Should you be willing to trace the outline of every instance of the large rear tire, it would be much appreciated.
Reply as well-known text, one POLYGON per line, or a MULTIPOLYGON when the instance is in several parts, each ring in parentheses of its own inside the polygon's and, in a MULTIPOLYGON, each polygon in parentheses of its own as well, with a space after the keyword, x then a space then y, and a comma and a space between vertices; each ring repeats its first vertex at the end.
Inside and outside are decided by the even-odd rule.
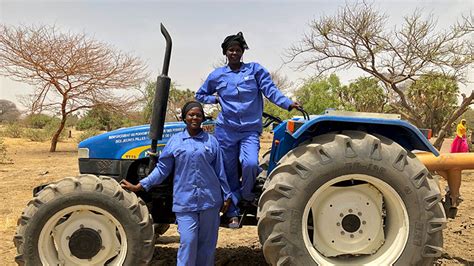
POLYGON ((360 265, 431 265, 433 260, 442 254, 442 230, 445 226, 446 220, 439 189, 429 172, 415 156, 391 140, 357 131, 348 131, 341 134, 328 134, 316 137, 312 141, 302 144, 283 157, 267 179, 266 189, 260 198, 258 212, 258 232, 264 255, 268 263, 275 265, 341 265, 345 264, 360 265))
POLYGON ((154 250, 154 237, 151 217, 144 202, 133 193, 123 190, 115 180, 106 176, 82 175, 78 177, 68 177, 46 187, 42 190, 31 200, 19 219, 14 241, 17 251, 16 262, 20 265, 147 265, 151 260, 154 250))

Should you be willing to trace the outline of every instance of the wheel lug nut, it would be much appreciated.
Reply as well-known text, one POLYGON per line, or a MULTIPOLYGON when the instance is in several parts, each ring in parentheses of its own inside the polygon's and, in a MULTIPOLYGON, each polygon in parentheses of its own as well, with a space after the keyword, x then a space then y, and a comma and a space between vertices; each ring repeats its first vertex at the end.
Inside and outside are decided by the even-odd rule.
POLYGON ((85 227, 84 226, 83 224, 80 224, 80 227, 81 229, 85 227))
POLYGON ((351 209, 349 209, 349 213, 352 213, 354 211, 351 209))
POLYGON ((362 225, 363 223, 365 226, 366 222, 367 221, 362 221, 362 225))
POLYGON ((105 248, 105 246, 101 246, 101 249, 104 250, 105 248))
POLYGON ((343 217, 345 215, 342 213, 340 213, 340 217, 343 217))
POLYGON ((340 222, 336 222, 338 223, 335 225, 340 226, 341 225, 340 222))
POLYGON ((354 238, 354 235, 352 234, 349 236, 352 238, 354 238))
POLYGON ((361 216, 362 216, 362 212, 358 212, 358 215, 361 216))
POLYGON ((359 233, 362 234, 363 232, 363 230, 359 230, 359 233))
POLYGON ((99 229, 97 231, 100 235, 102 231, 99 229))
POLYGON ((341 231, 341 235, 344 235, 346 233, 343 231, 341 231))
POLYGON ((70 236, 66 236, 66 240, 70 240, 70 236))

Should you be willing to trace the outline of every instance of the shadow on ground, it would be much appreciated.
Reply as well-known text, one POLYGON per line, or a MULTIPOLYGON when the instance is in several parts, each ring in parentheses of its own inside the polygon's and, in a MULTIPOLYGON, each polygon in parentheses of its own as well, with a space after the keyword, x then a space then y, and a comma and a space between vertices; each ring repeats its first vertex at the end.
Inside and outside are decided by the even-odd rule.
MULTIPOLYGON (((250 266, 254 266, 267 265, 263 255, 261 249, 257 249, 249 247, 238 247, 234 248, 217 248, 216 253, 216 259, 215 266, 239 266, 243 265, 250 266)), ((176 265, 177 248, 161 247, 157 245, 150 265, 176 265)))

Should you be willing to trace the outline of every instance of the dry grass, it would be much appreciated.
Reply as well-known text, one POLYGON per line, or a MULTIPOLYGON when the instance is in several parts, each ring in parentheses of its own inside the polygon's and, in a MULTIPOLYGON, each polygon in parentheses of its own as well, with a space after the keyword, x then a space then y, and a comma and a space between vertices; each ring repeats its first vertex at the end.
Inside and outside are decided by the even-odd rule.
POLYGON ((12 240, 15 231, 18 218, 27 203, 32 197, 32 189, 38 185, 60 179, 66 176, 73 176, 78 174, 77 155, 77 143, 71 140, 64 142, 58 143, 58 152, 52 153, 48 152, 50 143, 48 141, 44 142, 31 142, 24 139, 19 139, 5 138, 5 144, 8 150, 8 156, 13 160, 13 164, 5 165, 0 165, 0 202, 2 203, 0 207, 0 265, 13 264, 13 259, 15 252, 12 240))

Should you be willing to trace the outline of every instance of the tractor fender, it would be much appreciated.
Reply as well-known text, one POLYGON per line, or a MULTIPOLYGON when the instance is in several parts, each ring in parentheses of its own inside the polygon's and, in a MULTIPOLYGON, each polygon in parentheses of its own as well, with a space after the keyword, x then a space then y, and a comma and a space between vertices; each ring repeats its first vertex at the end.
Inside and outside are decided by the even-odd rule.
POLYGON ((416 150, 430 152, 437 156, 439 155, 439 151, 433 146, 417 127, 404 120, 390 118, 368 117, 346 116, 325 115, 321 116, 316 116, 306 122, 297 130, 291 135, 295 140, 295 142, 301 142, 299 140, 336 131, 349 130, 357 130, 366 132, 370 134, 380 135, 390 139, 397 143, 407 150, 411 151, 416 150))

